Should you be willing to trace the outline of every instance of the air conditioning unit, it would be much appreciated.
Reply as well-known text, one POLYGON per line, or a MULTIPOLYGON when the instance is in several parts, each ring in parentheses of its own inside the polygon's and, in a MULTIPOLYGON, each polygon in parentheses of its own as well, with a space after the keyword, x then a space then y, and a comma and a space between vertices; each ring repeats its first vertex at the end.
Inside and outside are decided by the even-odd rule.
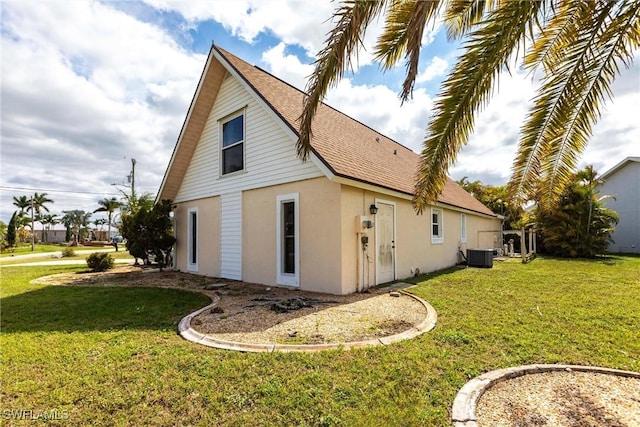
POLYGON ((467 249, 467 264, 472 267, 489 268, 493 268, 493 249, 467 249))

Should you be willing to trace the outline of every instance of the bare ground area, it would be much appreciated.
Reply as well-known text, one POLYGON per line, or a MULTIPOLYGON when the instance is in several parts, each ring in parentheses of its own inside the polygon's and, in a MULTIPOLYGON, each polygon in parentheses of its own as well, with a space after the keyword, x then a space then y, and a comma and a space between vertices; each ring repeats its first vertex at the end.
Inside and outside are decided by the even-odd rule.
POLYGON ((390 296, 390 288, 375 288, 366 293, 339 296, 211 278, 179 272, 145 273, 139 267, 127 266, 101 273, 65 273, 36 279, 37 283, 61 285, 106 286, 135 286, 168 287, 213 292, 221 298, 217 306, 198 315, 191 321, 191 327, 197 331, 223 340, 248 343, 305 344, 338 343, 365 340, 393 335, 408 330, 425 320, 427 312, 422 303, 405 294, 390 296), (271 309, 274 304, 286 305, 290 302, 301 302, 305 305, 302 309, 281 312, 271 309))
POLYGON ((476 408, 478 426, 505 427, 519 426, 576 427, 634 427, 640 423, 640 379, 609 374, 590 372, 559 371, 525 375, 500 382, 488 389, 481 397, 476 408))

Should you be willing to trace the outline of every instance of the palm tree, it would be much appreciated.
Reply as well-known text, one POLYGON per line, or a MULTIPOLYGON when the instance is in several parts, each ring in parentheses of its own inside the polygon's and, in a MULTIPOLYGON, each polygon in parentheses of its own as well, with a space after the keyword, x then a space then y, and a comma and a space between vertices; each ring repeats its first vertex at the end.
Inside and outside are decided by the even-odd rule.
POLYGON ((48 232, 50 231, 51 227, 59 223, 60 222, 55 214, 46 214, 48 215, 43 215, 39 217, 39 221, 43 226, 44 227, 43 238, 44 242, 48 242, 48 232))
POLYGON ((124 205, 114 197, 110 198, 105 198, 97 202, 101 207, 95 210, 94 209, 94 213, 99 212, 107 212, 108 216, 108 239, 112 238, 111 237, 111 229, 113 213, 115 212, 115 210, 120 208, 124 205))
MULTIPOLYGON (((31 209, 37 218, 42 218, 42 210, 49 212, 49 210, 46 204, 53 203, 53 200, 48 198, 46 193, 40 194, 36 192, 32 197, 30 201, 30 206, 26 209, 31 212, 31 209)), ((45 228, 44 223, 42 226, 42 231, 44 236, 45 228)), ((32 232, 33 228, 34 217, 32 214, 32 232)))
POLYGON ((20 216, 24 216, 25 210, 31 206, 31 202, 29 197, 22 195, 24 196, 17 197, 13 196, 13 205, 14 205, 20 209, 20 213, 19 214, 20 216))
POLYGON ((392 69, 403 57, 406 62, 406 76, 400 96, 403 102, 410 97, 417 74, 423 29, 442 16, 450 39, 463 39, 463 53, 443 84, 430 121, 416 178, 414 204, 419 213, 442 192, 448 170, 473 131, 474 117, 488 102, 503 69, 509 69, 515 59, 522 58, 524 68, 531 71, 541 68, 542 80, 527 120, 522 126, 518 150, 512 169, 513 174, 508 186, 510 196, 517 200, 530 199, 540 190, 548 202, 556 202, 576 167, 578 158, 585 148, 593 126, 601 118, 600 106, 611 93, 611 84, 620 73, 620 64, 629 69, 635 51, 640 45, 640 2, 599 0, 581 1, 489 1, 467 0, 433 1, 355 0, 342 3, 334 13, 335 26, 328 35, 325 46, 319 53, 307 85, 307 95, 301 117, 297 150, 300 158, 307 159, 311 146, 313 116, 328 90, 335 85, 349 67, 368 26, 379 16, 385 15, 385 26, 375 48, 375 56, 384 70, 392 69))
MULTIPOLYGON (((17 230, 21 232, 19 234, 21 237, 20 241, 22 241, 22 237, 24 237, 24 227, 29 225, 29 220, 25 215, 25 211, 29 209, 31 205, 31 199, 24 195, 19 197, 13 197, 13 204, 21 210, 17 213, 16 222, 17 230)), ((32 237, 34 232, 33 227, 33 223, 31 226, 31 231, 32 237)))
POLYGON ((72 246, 77 246, 78 242, 79 235, 82 228, 87 226, 91 215, 91 213, 88 213, 82 210, 73 210, 69 211, 63 211, 64 215, 60 222, 64 224, 67 228, 73 230, 73 239, 72 246))

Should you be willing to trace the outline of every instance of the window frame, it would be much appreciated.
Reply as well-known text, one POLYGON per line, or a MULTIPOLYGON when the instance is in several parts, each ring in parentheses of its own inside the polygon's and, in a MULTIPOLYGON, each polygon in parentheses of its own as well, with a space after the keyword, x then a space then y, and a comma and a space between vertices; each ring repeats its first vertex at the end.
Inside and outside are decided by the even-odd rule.
POLYGON ((198 208, 194 207, 187 210, 187 271, 198 271, 199 249, 199 221, 198 208))
POLYGON ((444 220, 443 209, 434 207, 432 207, 431 210, 430 224, 431 244, 442 244, 444 241, 444 220), (437 225, 439 233, 436 235, 434 235, 433 230, 434 225, 437 225), (433 218, 434 214, 437 215, 438 221, 434 222, 433 218))
POLYGON ((246 107, 243 108, 225 116, 218 121, 219 123, 219 177, 224 177, 231 176, 235 174, 243 173, 246 169, 246 107), (241 116, 243 117, 242 128, 242 139, 224 148, 224 125, 241 116), (242 168, 234 171, 225 173, 224 170, 224 157, 225 151, 240 145, 242 145, 242 168))
POLYGON ((276 196, 276 266, 277 284, 281 285, 299 287, 300 283, 300 226, 299 203, 299 193, 293 193, 289 194, 276 196), (284 258, 284 231, 283 226, 284 204, 294 202, 294 254, 295 258, 294 263, 294 273, 285 273, 284 258))

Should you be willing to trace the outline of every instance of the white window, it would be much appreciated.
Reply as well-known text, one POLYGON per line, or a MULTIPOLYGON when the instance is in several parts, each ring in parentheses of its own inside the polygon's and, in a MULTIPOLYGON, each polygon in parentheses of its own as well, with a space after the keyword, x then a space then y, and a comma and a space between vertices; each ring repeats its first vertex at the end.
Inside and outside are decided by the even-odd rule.
POLYGON ((300 255, 299 244, 299 193, 277 196, 276 216, 277 268, 277 283, 282 285, 295 286, 299 286, 300 255))
POLYGON ((188 246, 187 253, 188 260, 187 261, 187 271, 198 271, 198 208, 190 208, 187 213, 188 217, 188 231, 187 242, 188 246))
POLYGON ((245 116, 244 111, 235 114, 224 119, 221 123, 221 175, 230 174, 244 169, 244 158, 245 122, 244 118, 245 116))
POLYGON ((466 221, 466 214, 461 214, 460 218, 461 222, 461 242, 466 244, 467 240, 466 221))
POLYGON ((432 231, 431 238, 431 242, 437 244, 443 243, 443 213, 442 209, 436 208, 431 208, 431 225, 432 231))

